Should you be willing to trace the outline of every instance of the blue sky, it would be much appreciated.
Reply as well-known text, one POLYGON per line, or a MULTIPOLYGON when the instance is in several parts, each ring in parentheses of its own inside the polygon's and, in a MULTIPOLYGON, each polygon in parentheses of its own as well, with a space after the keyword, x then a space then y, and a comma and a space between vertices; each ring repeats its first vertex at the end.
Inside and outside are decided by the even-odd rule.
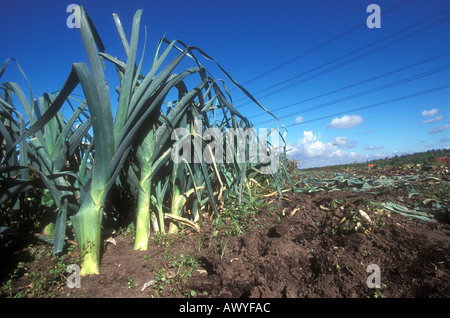
MULTIPOLYGON (((35 96, 58 90, 67 78, 72 62, 88 62, 78 30, 66 27, 67 6, 72 3, 83 5, 96 26, 108 52, 124 60, 125 56, 111 13, 118 13, 129 37, 134 12, 138 9, 144 9, 141 24, 141 49, 144 39, 143 27, 147 27, 146 61, 150 64, 158 40, 164 35, 170 40, 179 39, 189 45, 198 46, 215 59, 265 107, 273 112, 287 127, 286 140, 292 157, 300 160, 302 167, 321 166, 367 160, 400 154, 450 147, 450 87, 446 87, 450 82, 450 3, 445 0, 376 1, 355 0, 313 1, 299 0, 157 1, 103 1, 61 0, 21 1, 1 0, 0 25, 3 30, 0 56, 1 62, 12 56, 20 63, 31 83, 35 96), (369 4, 377 4, 381 10, 381 28, 368 28, 365 21, 372 13, 366 11, 369 4)), ((243 97, 239 90, 231 90, 235 106, 259 128, 275 128, 281 125, 243 97)), ((15 81, 26 91, 26 85, 16 67, 11 63, 0 81, 15 81)), ((216 78, 225 78, 214 65, 205 61, 204 65, 211 68, 216 78)), ((116 79, 113 69, 106 74, 113 84, 116 79)), ((115 100, 114 85, 111 85, 111 94, 115 100)))

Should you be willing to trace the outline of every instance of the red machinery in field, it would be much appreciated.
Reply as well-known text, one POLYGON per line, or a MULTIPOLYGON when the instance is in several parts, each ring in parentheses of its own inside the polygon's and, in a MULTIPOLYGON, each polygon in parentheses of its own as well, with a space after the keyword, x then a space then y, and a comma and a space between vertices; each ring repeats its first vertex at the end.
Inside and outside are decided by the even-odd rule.
POLYGON ((450 164, 450 156, 443 156, 445 157, 430 158, 430 161, 433 162, 437 161, 438 162, 444 164, 450 164))

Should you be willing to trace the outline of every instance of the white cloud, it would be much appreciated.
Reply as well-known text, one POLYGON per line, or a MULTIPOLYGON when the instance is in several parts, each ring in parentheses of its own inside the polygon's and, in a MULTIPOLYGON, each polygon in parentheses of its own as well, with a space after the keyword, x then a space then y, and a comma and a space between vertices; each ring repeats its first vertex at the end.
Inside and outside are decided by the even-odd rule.
POLYGON ((295 124, 301 124, 299 123, 303 122, 304 118, 305 117, 299 116, 295 118, 294 123, 295 124))
POLYGON ((347 153, 341 149, 348 149, 353 142, 345 137, 339 137, 333 142, 326 143, 321 141, 319 135, 314 135, 312 131, 303 131, 303 137, 299 139, 297 143, 291 144, 287 146, 287 151, 288 157, 299 160, 301 168, 305 168, 316 167, 348 163, 360 160, 365 160, 360 156, 353 152, 347 153))
POLYGON ((298 141, 298 145, 300 149, 303 154, 309 157, 322 156, 331 154, 335 150, 333 145, 329 143, 327 144, 324 143, 320 141, 319 142, 320 136, 316 136, 310 131, 304 131, 303 138, 298 141))
POLYGON ((439 110, 435 108, 434 108, 430 110, 423 110, 421 114, 422 116, 427 117, 436 116, 439 112, 439 110))
MULTIPOLYGON (((305 168, 322 167, 343 164, 350 164, 356 162, 364 162, 377 159, 389 157, 400 156, 407 153, 406 152, 395 150, 391 153, 379 152, 373 152, 366 154, 359 154, 355 152, 346 152, 345 149, 340 148, 351 142, 345 137, 338 137, 332 142, 323 142, 320 135, 314 135, 312 131, 304 131, 302 137, 298 139, 298 142, 290 144, 286 147, 288 158, 299 160, 300 164, 300 168, 305 168)), ((384 147, 370 146, 367 149, 376 150, 384 147)), ((444 138, 443 141, 448 140, 444 138)))
POLYGON ((370 145, 372 146, 368 146, 364 149, 371 150, 378 150, 383 148, 383 146, 376 146, 370 145))
POLYGON ((354 115, 350 116, 346 115, 340 118, 335 118, 329 123, 327 127, 331 128, 340 129, 346 129, 354 127, 359 125, 364 121, 362 117, 358 115, 354 115))
POLYGON ((331 144, 341 149, 350 149, 356 146, 356 142, 351 140, 346 137, 337 137, 335 141, 331 144))
POLYGON ((447 129, 450 128, 450 122, 442 126, 437 127, 429 131, 430 135, 431 134, 442 132, 442 131, 447 129))
POLYGON ((436 122, 441 121, 443 120, 444 116, 440 115, 435 117, 434 118, 422 121, 422 123, 427 124, 436 122))

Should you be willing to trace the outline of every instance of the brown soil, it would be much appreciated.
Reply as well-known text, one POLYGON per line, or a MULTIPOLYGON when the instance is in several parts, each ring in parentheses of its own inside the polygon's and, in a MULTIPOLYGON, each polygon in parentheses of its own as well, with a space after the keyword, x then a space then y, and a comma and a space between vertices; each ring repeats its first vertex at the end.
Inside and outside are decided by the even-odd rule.
MULTIPOLYGON (((296 298, 334 297, 450 297, 449 226, 441 224, 421 221, 409 220, 402 216, 392 215, 387 219, 385 225, 363 233, 350 230, 345 232, 339 231, 332 235, 332 228, 340 223, 345 215, 345 210, 331 211, 322 209, 335 198, 346 198, 345 209, 350 205, 357 211, 365 208, 364 199, 375 199, 367 195, 362 196, 344 192, 335 192, 303 196, 287 195, 295 207, 305 207, 290 217, 283 218, 280 223, 261 230, 255 229, 233 241, 230 245, 229 252, 223 258, 209 249, 202 250, 200 254, 208 272, 206 277, 191 279, 188 287, 206 291, 208 296, 296 298), (367 288, 367 280, 372 271, 368 274, 367 267, 371 264, 379 265, 382 288, 378 290, 367 288)), ((292 209, 291 202, 282 206, 292 209)))
MULTIPOLYGON (((203 222, 200 235, 186 231, 173 237, 152 237, 149 251, 133 251, 133 236, 124 234, 113 236, 115 242, 107 244, 101 262, 101 274, 81 277, 81 288, 69 288, 64 284, 59 285, 58 297, 95 298, 113 297, 130 298, 153 297, 176 298, 187 297, 300 298, 338 298, 345 297, 368 298, 378 297, 395 298, 450 298, 450 248, 449 243, 450 225, 446 222, 432 222, 415 219, 377 209, 371 202, 410 200, 406 191, 402 189, 388 189, 378 194, 345 191, 308 193, 304 194, 286 192, 283 198, 268 197, 268 205, 251 221, 251 229, 245 233, 237 236, 227 235, 225 231, 217 231, 210 220, 203 222), (367 281, 372 272, 366 271, 370 264, 379 265, 381 288, 368 288, 367 281), (187 260, 197 260, 197 266, 193 267, 181 262, 183 254, 187 260), (363 220, 358 210, 366 211, 373 223, 363 220), (153 280, 153 284, 144 289, 144 284, 153 280)), ((25 276, 16 281, 15 286, 24 288, 29 282, 25 276)))

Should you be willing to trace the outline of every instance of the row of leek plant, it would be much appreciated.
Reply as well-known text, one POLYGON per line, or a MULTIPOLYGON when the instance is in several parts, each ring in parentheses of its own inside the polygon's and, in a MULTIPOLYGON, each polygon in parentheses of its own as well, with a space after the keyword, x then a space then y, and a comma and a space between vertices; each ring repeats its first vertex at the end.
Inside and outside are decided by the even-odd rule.
MULTIPOLYGON (((66 81, 56 96, 49 94, 35 101, 30 88, 30 104, 19 87, 8 82, 2 85, 4 95, 0 100, 2 109, 0 130, 3 136, 1 173, 3 179, 9 181, 8 188, 17 187, 17 192, 8 191, 9 197, 14 197, 37 185, 26 176, 30 168, 38 172, 43 182, 42 186, 50 189, 57 207, 56 214, 55 253, 62 250, 68 215, 83 257, 81 274, 99 274, 100 265, 102 221, 107 212, 111 190, 124 187, 133 189, 137 201, 135 249, 147 250, 151 229, 165 233, 167 224, 169 233, 177 232, 180 223, 198 230, 197 223, 207 208, 217 214, 222 200, 230 193, 237 194, 241 201, 248 198, 249 181, 266 163, 234 160, 228 163, 212 161, 208 164, 201 158, 194 158, 193 163, 185 159, 176 162, 172 156, 178 146, 193 136, 201 150, 207 143, 207 137, 194 135, 200 130, 214 128, 226 136, 231 128, 249 129, 253 125, 234 108, 224 81, 213 79, 196 55, 213 62, 222 70, 226 77, 258 105, 266 110, 214 60, 199 48, 187 45, 177 40, 170 42, 164 38, 158 43, 150 71, 145 75, 141 74, 145 48, 137 65, 137 50, 142 10, 137 11, 133 20, 130 40, 128 41, 118 15, 113 15, 118 32, 126 54, 126 63, 107 53, 98 33, 83 7, 80 7, 80 33, 86 50, 90 68, 84 63, 74 63, 66 81), (104 72, 104 61, 111 62, 117 72, 120 83, 116 89, 118 96, 117 112, 113 115, 108 84, 104 72), (62 106, 71 101, 71 93, 80 84, 85 98, 67 120, 61 113, 62 106), (13 106, 12 93, 17 95, 31 126, 26 130, 24 117, 13 106), (190 61, 194 66, 177 71, 186 60, 190 61), (188 90, 187 82, 197 78, 197 85, 188 90), (166 102, 171 92, 178 94, 174 102, 166 102), (181 127, 186 134, 180 137, 175 133, 181 127), (176 56, 169 61, 169 53, 176 56)), ((233 145, 232 156, 236 157, 238 145, 233 145)), ((272 177, 278 185, 278 178, 275 172, 272 177)))
MULTIPOLYGON (((1 146, 0 189, 0 203, 3 209, 6 204, 15 206, 20 212, 19 197, 24 195, 33 188, 43 188, 47 189, 56 207, 54 221, 47 225, 54 229, 54 237, 51 241, 54 245, 54 254, 62 251, 65 237, 67 216, 69 212, 78 210, 79 203, 84 197, 83 188, 89 178, 88 168, 91 157, 89 140, 91 139, 88 132, 91 125, 91 120, 85 110, 86 102, 80 102, 78 107, 72 106, 77 100, 66 100, 72 111, 71 116, 67 119, 60 112, 46 120, 48 108, 57 101, 54 94, 46 94, 34 100, 32 90, 29 84, 30 101, 16 82, 4 82, 1 87, 2 93, 0 100, 0 129, 2 140, 1 146), (18 111, 14 104, 14 95, 22 107, 22 112, 18 111), (35 129, 43 119, 47 124, 41 129, 35 129), (26 122, 31 125, 30 129, 25 129, 26 122), (39 178, 30 177, 37 174, 39 178)), ((0 73, 1 78, 9 63, 15 59, 8 59, 3 63, 0 73)), ((19 64, 16 62, 19 69, 28 81, 19 64)))

